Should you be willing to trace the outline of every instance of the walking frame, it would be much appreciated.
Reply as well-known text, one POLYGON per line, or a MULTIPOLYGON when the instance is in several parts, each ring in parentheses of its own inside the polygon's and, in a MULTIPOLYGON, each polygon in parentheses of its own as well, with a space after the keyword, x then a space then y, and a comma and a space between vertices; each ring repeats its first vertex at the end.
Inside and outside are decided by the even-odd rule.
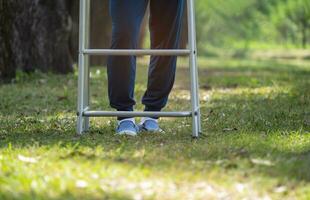
POLYGON ((108 49, 89 49, 90 16, 90 0, 80 0, 80 14, 79 37, 79 56, 78 87, 78 101, 77 124, 77 134, 81 135, 89 130, 90 125, 89 122, 90 117, 155 117, 153 116, 162 117, 192 117, 192 135, 194 138, 198 138, 201 132, 201 117, 199 101, 199 85, 198 76, 197 59, 196 38, 195 15, 194 0, 187 0, 188 17, 188 49, 108 49), (118 111, 94 111, 90 109, 89 80, 89 55, 98 55, 105 56, 109 55, 128 56, 154 55, 159 56, 189 56, 190 78, 191 111, 159 112, 146 112, 118 111))

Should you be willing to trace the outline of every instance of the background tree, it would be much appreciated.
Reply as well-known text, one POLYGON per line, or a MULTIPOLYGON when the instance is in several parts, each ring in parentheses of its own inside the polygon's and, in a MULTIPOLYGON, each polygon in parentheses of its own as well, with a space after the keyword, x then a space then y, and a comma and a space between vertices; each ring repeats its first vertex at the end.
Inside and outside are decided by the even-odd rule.
POLYGON ((6 82, 15 77, 15 70, 16 66, 14 57, 13 56, 13 52, 11 47, 13 42, 12 33, 13 35, 13 28, 12 24, 14 20, 14 16, 12 10, 13 8, 10 1, 1 0, 0 3, 0 14, 1 12, 0 19, 0 78, 6 82))
POLYGON ((244 48, 242 49, 277 48, 284 48, 288 47, 299 48, 300 40, 304 49, 309 37, 309 7, 310 1, 306 0, 219 0, 215 1, 211 0, 196 0, 197 14, 197 29, 200 52, 202 53, 215 49, 237 49, 244 48))
POLYGON ((1 76, 5 78, 10 78, 14 77, 15 69, 19 68, 27 72, 33 71, 38 69, 44 72, 51 71, 59 73, 67 73, 72 71, 72 61, 68 42, 71 29, 70 17, 69 16, 67 1, 59 0, 50 1, 42 0, 37 1, 27 0, 20 1, 12 0, 0 0, 1 14, 1 22, 0 27, 2 27, 0 32, 1 52, 0 56, 1 72, 1 76))
MULTIPOLYGON (((90 47, 93 48, 109 48, 110 46, 111 30, 111 18, 109 14, 109 2, 106 0, 92 0, 91 3, 91 19, 90 30, 91 28, 90 37, 90 47)), ((106 63, 106 57, 102 56, 92 56, 90 61, 92 66, 93 65, 105 65, 106 63)))
POLYGON ((310 2, 307 0, 295 0, 293 1, 289 1, 289 2, 286 6, 286 13, 289 19, 297 26, 299 31, 301 35, 301 44, 303 48, 306 48, 307 44, 308 29, 310 28, 310 2))
MULTIPOLYGON (((243 51, 267 48, 307 48, 307 40, 310 36, 310 4, 310 0, 196 0, 196 6, 198 45, 200 55, 220 55, 224 50, 243 51)), ((28 72, 38 69, 44 72, 49 71, 60 73, 67 73, 73 70, 72 63, 77 62, 78 48, 79 1, 75 0, 25 0, 21 1, 13 0, 0 0, 0 77, 9 80, 15 77, 15 68, 28 72)), ((111 23, 108 0, 91 0, 91 48, 109 48, 111 39, 111 23)), ((149 46, 147 27, 148 17, 147 14, 141 29, 140 48, 149 46)), ((187 34, 186 15, 184 15, 184 23, 181 41, 181 48, 185 48, 187 43, 187 34)), ((102 56, 91 56, 91 65, 105 65, 106 58, 102 56)))

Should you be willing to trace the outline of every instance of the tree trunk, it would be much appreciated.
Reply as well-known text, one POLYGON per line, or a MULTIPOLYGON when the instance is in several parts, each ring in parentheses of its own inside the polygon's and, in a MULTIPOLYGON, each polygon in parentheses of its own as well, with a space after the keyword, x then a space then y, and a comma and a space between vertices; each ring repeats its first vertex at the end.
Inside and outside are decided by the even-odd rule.
MULTIPOLYGON (((71 23, 69 14, 67 10, 67 1, 61 0, 35 0, 25 0, 21 1, 15 0, 0 0, 1 8, 1 30, 0 35, 1 47, 5 46, 6 55, 0 54, 1 65, 8 67, 14 71, 16 67, 28 72, 38 69, 44 72, 51 71, 59 73, 65 73, 72 72, 72 60, 70 56, 69 43, 69 35, 71 28, 71 23)), ((7 74, 5 72, 1 74, 7 74)))
POLYGON ((79 0, 69 0, 68 2, 69 14, 71 18, 72 26, 70 34, 69 42, 69 46, 71 57, 72 57, 74 62, 77 63, 78 61, 79 42, 79 0))
MULTIPOLYGON (((90 47, 93 48, 101 48, 99 49, 106 48, 110 48, 111 36, 111 19, 109 11, 109 1, 107 0, 92 0, 91 3, 91 18, 90 31, 91 29, 90 36, 90 47)), ((105 65, 106 63, 106 57, 102 56, 92 56, 90 59, 90 64, 93 65, 105 65)))
MULTIPOLYGON (((111 18, 109 12, 109 0, 91 0, 90 21, 90 48, 110 48, 111 32, 111 18)), ((73 23, 72 30, 70 36, 70 50, 75 62, 79 61, 78 60, 79 35, 79 0, 70 0, 70 13, 72 20, 72 25, 73 23)), ((106 57, 102 56, 91 56, 90 61, 90 65, 106 65, 106 57)))
POLYGON ((303 23, 302 24, 302 28, 301 26, 302 30, 302 48, 306 49, 307 47, 307 29, 308 25, 307 27, 307 22, 303 23))
POLYGON ((11 47, 13 42, 12 38, 13 32, 13 25, 12 27, 14 16, 12 11, 13 9, 10 2, 11 1, 1 0, 0 1, 0 54, 0 80, 7 82, 11 80, 11 79, 15 77, 15 70, 16 66, 11 47))

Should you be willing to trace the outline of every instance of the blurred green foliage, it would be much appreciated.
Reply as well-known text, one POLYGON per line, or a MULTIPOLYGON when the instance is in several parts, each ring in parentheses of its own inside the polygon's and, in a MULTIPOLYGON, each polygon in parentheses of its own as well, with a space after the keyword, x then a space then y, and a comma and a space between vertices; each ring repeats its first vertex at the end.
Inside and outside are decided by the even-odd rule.
POLYGON ((204 50, 211 47, 221 47, 239 49, 245 49, 280 48, 306 48, 310 40, 310 0, 215 0, 196 0, 197 14, 197 31, 200 49, 204 50))

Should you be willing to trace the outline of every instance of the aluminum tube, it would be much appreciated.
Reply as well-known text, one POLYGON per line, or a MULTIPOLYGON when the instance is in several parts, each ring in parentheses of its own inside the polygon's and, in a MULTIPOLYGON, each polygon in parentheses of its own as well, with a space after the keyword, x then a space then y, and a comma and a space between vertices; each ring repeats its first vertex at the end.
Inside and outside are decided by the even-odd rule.
POLYGON ((189 60, 190 70, 191 90, 191 97, 192 117, 192 133, 193 137, 199 137, 199 119, 198 115, 196 115, 195 111, 199 108, 197 103, 198 101, 198 96, 197 91, 198 93, 197 85, 198 87, 197 80, 197 60, 196 54, 197 52, 196 45, 195 16, 194 1, 192 0, 187 0, 188 16, 188 32, 189 48, 191 52, 189 60))
POLYGON ((190 111, 176 112, 139 112, 121 111, 84 111, 83 114, 83 116, 92 117, 190 117, 192 114, 192 112, 190 111))
POLYGON ((90 55, 107 55, 126 56, 130 55, 143 56, 149 55, 162 56, 185 56, 190 54, 190 50, 184 49, 136 49, 132 50, 128 49, 85 49, 82 53, 90 55))
POLYGON ((82 114, 82 112, 84 109, 84 104, 85 106, 84 99, 84 94, 85 90, 84 86, 85 78, 85 56, 82 52, 85 48, 85 12, 86 4, 85 0, 80 0, 80 6, 79 35, 79 48, 80 54, 79 52, 78 77, 78 112, 79 114, 77 120, 77 134, 82 134, 84 131, 84 118, 82 114))
MULTIPOLYGON (((89 55, 83 55, 85 56, 84 63, 84 84, 83 82, 84 90, 84 96, 83 94, 84 102, 83 108, 88 107, 89 105, 89 96, 90 98, 89 91, 90 87, 89 86, 89 72, 90 74, 89 67, 89 62, 90 60, 89 55)), ((85 0, 86 4, 85 5, 85 23, 84 46, 85 48, 89 48, 90 38, 90 0, 85 0)), ((84 131, 88 131, 89 129, 89 119, 88 117, 84 117, 84 122, 83 127, 84 125, 84 131)))
POLYGON ((193 0, 192 3, 192 13, 191 11, 192 17, 192 27, 193 25, 192 31, 194 32, 193 35, 193 42, 195 46, 195 50, 196 52, 194 56, 195 58, 195 63, 196 61, 194 72, 195 70, 196 76, 196 101, 198 121, 198 132, 201 133, 202 133, 201 120, 201 113, 200 104, 199 81, 198 65, 197 60, 197 53, 198 55, 197 48, 196 31, 196 27, 195 10, 195 1, 193 0))

